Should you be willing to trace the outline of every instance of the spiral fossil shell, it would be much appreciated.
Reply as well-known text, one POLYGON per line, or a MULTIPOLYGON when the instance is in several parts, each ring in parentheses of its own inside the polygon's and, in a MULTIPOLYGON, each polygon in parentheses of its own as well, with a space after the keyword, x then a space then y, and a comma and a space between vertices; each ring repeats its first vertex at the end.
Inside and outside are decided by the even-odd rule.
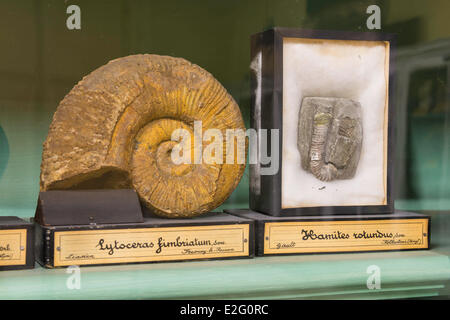
MULTIPOLYGON (((170 140, 173 130, 181 128, 192 134, 195 121, 202 121, 203 132, 211 128, 218 129, 224 134, 224 160, 226 155, 225 140, 227 129, 245 129, 238 105, 217 80, 205 70, 181 58, 145 54, 129 56, 113 60, 84 77, 65 97, 59 104, 43 146, 40 186, 41 191, 59 189, 80 189, 135 188, 143 204, 156 214, 167 217, 192 217, 216 208, 228 197, 238 184, 246 164, 206 163, 175 165, 171 160, 170 153, 176 142, 170 140)), ((247 148, 237 144, 237 148, 247 148)), ((203 147, 208 143, 202 142, 203 147)))
POLYGON ((301 164, 304 170, 311 172, 316 178, 322 181, 331 181, 337 179, 349 179, 354 176, 359 161, 361 150, 363 133, 360 103, 349 99, 337 98, 315 97, 307 97, 303 99, 299 117, 298 138, 298 147, 301 157, 301 164))

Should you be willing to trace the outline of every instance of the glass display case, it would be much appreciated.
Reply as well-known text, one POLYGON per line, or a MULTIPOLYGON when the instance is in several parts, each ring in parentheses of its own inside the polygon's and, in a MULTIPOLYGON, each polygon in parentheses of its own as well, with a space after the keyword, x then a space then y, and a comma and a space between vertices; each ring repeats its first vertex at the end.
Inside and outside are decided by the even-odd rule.
MULTIPOLYGON (((194 129, 195 114, 224 126, 220 129, 257 127, 253 108, 257 80, 251 36, 274 28, 296 30, 306 38, 321 38, 319 34, 364 35, 364 39, 351 36, 343 40, 366 40, 365 45, 371 48, 370 40, 393 41, 392 62, 387 73, 376 66, 386 67, 386 51, 371 56, 361 47, 359 64, 329 66, 336 55, 351 55, 355 52, 334 47, 317 49, 317 57, 311 60, 301 60, 313 51, 308 48, 292 49, 291 56, 285 58, 294 66, 284 66, 284 74, 299 73, 298 81, 290 87, 272 86, 274 97, 292 94, 296 100, 295 85, 322 97, 342 92, 314 89, 320 82, 329 87, 338 82, 351 92, 380 80, 382 90, 369 99, 361 94, 363 116, 361 132, 352 136, 347 129, 336 129, 339 134, 354 140, 348 148, 360 148, 364 155, 353 155, 357 184, 338 179, 347 193, 336 195, 330 186, 321 194, 310 191, 319 186, 312 173, 302 169, 296 147, 300 100, 290 114, 295 139, 285 140, 293 146, 296 155, 281 150, 290 167, 297 172, 282 172, 287 203, 297 208, 311 201, 327 208, 337 202, 342 205, 368 205, 364 196, 371 187, 383 195, 375 204, 390 214, 393 210, 414 212, 431 217, 431 230, 427 226, 422 233, 432 234, 429 250, 256 256, 254 250, 258 246, 249 243, 257 223, 236 217, 216 225, 249 223, 241 240, 247 258, 80 267, 76 261, 67 268, 47 269, 36 263, 33 270, 0 271, 0 299, 360 299, 450 297, 450 2, 446 0, 78 0, 80 1, 34 0, 5 0, 0 3, 0 218, 14 216, 33 224, 40 192, 65 188, 50 187, 43 180, 47 169, 63 182, 51 186, 86 186, 77 171, 69 179, 67 173, 77 165, 60 158, 69 152, 87 160, 80 137, 88 127, 100 135, 114 117, 114 137, 134 132, 132 114, 136 111, 142 119, 160 120, 162 118, 185 122, 194 129), (177 81, 184 81, 187 98, 176 97, 160 103, 174 104, 179 98, 187 108, 182 112, 148 117, 147 111, 138 111, 150 99, 154 99, 154 90, 128 100, 131 91, 119 91, 132 86, 125 80, 126 67, 118 66, 108 77, 115 81, 109 88, 116 93, 98 98, 85 93, 95 91, 107 81, 94 72, 102 72, 107 62, 139 53, 182 58, 187 62, 173 62, 168 71, 153 60, 137 74, 166 71, 177 81), (66 102, 71 119, 93 117, 80 107, 83 103, 93 108, 104 102, 106 112, 95 123, 70 127, 64 121, 68 120, 55 112, 66 102), (189 107, 203 97, 205 106, 213 100, 205 89, 200 97, 187 95, 199 88, 195 75, 212 83, 210 91, 223 92, 224 106, 212 106, 209 114, 201 101, 195 111, 189 107), (363 104, 375 105, 380 94, 387 93, 389 118, 383 109, 365 109, 363 104), (51 149, 51 137, 61 137, 56 147, 65 152, 45 153, 51 149), (334 82, 327 78, 345 69, 346 77, 334 82), (119 100, 130 109, 107 109, 119 100), (72 96, 85 96, 85 102, 69 103, 72 96), (371 177, 358 176, 358 170, 367 167, 371 177), (377 171, 369 164, 381 154, 377 171), (81 273, 81 284, 68 278, 81 273), (64 139, 70 130, 78 130, 71 138, 64 139), (389 149, 386 134, 390 125, 389 149), (186 63, 186 69, 177 69, 180 64, 186 63), (372 65, 365 58, 379 61, 372 65), (226 108, 226 117, 219 113, 226 108), (304 61, 314 61, 314 67, 304 61)), ((263 214, 278 215, 264 209, 282 198, 281 185, 266 181, 266 193, 259 200, 264 206, 251 206, 253 191, 248 191, 255 182, 252 174, 252 139, 241 148, 246 151, 247 165, 241 163, 234 171, 226 164, 219 168, 208 168, 192 196, 180 195, 184 189, 170 184, 165 192, 165 203, 173 202, 173 207, 165 207, 152 198, 153 193, 147 189, 160 182, 153 171, 139 170, 139 174, 129 173, 133 181, 124 186, 136 189, 144 209, 160 215, 196 215, 207 211, 219 212, 255 208, 263 214), (185 196, 184 208, 198 200, 200 204, 186 211, 174 209, 185 196), (139 189, 135 181, 144 176, 152 183, 139 189), (209 185, 217 182, 217 197, 209 185)), ((141 163, 154 161, 146 155, 156 133, 140 134, 133 142, 119 142, 104 146, 108 156, 138 149, 139 156, 118 156, 119 162, 126 158, 127 165, 142 155, 141 163)), ((158 146, 155 163, 162 171, 182 177, 191 167, 173 168, 160 158, 169 156, 158 146)), ((135 86, 169 91, 172 83, 150 76, 135 86)), ((36 236, 39 252, 60 248, 36 236)), ((97 181, 91 189, 106 189, 124 185, 97 181)), ((262 73, 266 82, 271 67, 261 63, 262 73)), ((312 164, 318 154, 303 153, 312 164)), ((351 214, 371 213, 371 210, 352 209, 351 214)), ((224 233, 223 228, 209 233, 224 233, 223 242, 231 233, 224 233)), ((314 211, 317 216, 331 213, 318 210, 314 211)), ((87 219, 95 220, 95 214, 86 213, 87 219)), ((102 163, 102 167, 112 167, 112 162, 102 163)), ((86 230, 92 230, 93 220, 86 230)))

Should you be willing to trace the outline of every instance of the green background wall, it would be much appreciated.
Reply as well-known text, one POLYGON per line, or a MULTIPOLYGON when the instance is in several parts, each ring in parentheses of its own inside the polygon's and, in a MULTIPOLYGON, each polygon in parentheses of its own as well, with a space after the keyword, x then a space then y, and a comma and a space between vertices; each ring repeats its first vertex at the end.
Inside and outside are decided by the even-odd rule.
MULTIPOLYGON (((248 127, 250 103, 249 78, 249 38, 252 34, 274 26, 362 31, 367 31, 365 10, 369 4, 378 4, 382 11, 382 31, 399 33, 399 44, 403 46, 422 44, 450 37, 450 23, 448 18, 450 0, 345 1, 297 0, 256 1, 232 0, 172 0, 128 1, 94 0, 84 1, 31 0, 1 0, 0 5, 0 36, 2 47, 0 51, 0 158, 0 215, 32 216, 39 189, 39 172, 42 145, 54 112, 60 100, 83 76, 114 58, 137 53, 151 53, 183 57, 208 70, 225 86, 239 104, 248 127), (81 30, 67 30, 66 25, 66 7, 75 3, 81 7, 81 30)), ((408 134, 412 158, 406 164, 410 173, 409 185, 402 194, 403 200, 412 200, 419 210, 421 200, 430 202, 432 207, 435 199, 450 200, 450 185, 433 183, 436 176, 445 181, 450 181, 450 160, 445 158, 450 148, 449 139, 448 104, 429 124, 421 122, 410 127, 408 134), (430 128, 438 132, 429 138, 430 128), (421 153, 422 145, 429 147, 421 153)), ((248 171, 239 186, 224 206, 248 206, 248 171)), ((407 207, 407 202, 399 202, 400 207, 407 207)), ((441 82, 448 88, 445 78, 441 82)), ((403 113, 397 117, 409 117, 403 113)))

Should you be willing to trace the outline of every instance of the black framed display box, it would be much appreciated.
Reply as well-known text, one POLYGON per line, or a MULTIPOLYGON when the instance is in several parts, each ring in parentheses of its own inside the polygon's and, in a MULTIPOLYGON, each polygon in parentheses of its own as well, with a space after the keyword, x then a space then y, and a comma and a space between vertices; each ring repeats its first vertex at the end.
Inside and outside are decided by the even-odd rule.
POLYGON ((308 30, 275 28, 251 36, 252 101, 251 124, 256 131, 258 138, 257 148, 253 148, 250 155, 254 162, 250 164, 250 209, 275 216, 323 215, 384 214, 393 212, 393 126, 394 110, 392 106, 393 96, 394 55, 395 37, 389 34, 308 30))
POLYGON ((62 267, 73 265, 100 265, 134 263, 220 259, 249 258, 254 257, 254 224, 252 220, 224 213, 211 212, 195 218, 185 219, 168 219, 153 215, 145 208, 141 209, 137 195, 133 190, 78 190, 76 191, 49 191, 40 193, 36 215, 36 260, 46 268, 62 267))
POLYGON ((34 249, 34 225, 32 222, 13 216, 4 216, 0 218, 0 270, 5 270, 28 269, 34 268, 35 260, 34 249))

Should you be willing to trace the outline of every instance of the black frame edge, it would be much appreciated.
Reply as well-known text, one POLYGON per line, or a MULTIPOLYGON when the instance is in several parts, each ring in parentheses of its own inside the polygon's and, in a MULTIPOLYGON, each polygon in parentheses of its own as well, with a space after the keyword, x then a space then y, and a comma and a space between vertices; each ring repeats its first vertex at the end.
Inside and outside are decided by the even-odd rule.
MULTIPOLYGON (((394 212, 394 193, 393 186, 395 160, 394 155, 395 132, 394 123, 395 113, 394 100, 396 34, 369 32, 339 31, 301 29, 276 27, 252 36, 252 58, 254 54, 254 39, 261 36, 262 58, 262 86, 261 109, 261 129, 279 129, 280 134, 279 139, 279 169, 277 174, 273 176, 260 176, 261 182, 261 196, 256 196, 250 189, 250 208, 257 211, 273 216, 299 216, 333 214, 337 215, 356 214, 389 214, 394 212), (389 63, 388 118, 387 129, 388 138, 387 155, 386 204, 366 206, 362 205, 354 206, 329 206, 294 208, 282 208, 281 198, 282 194, 282 126, 283 117, 282 113, 283 63, 283 40, 286 37, 347 40, 383 41, 390 42, 389 53, 390 58, 389 63)), ((267 148, 271 151, 271 145, 267 148)))

